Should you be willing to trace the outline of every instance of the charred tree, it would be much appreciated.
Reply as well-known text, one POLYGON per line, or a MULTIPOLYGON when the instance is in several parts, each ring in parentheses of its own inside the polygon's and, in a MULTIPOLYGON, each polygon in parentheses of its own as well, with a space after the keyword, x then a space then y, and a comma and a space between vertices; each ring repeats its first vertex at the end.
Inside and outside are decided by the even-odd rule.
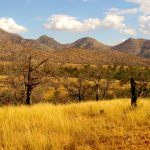
POLYGON ((39 60, 39 58, 34 51, 28 49, 23 51, 22 50, 18 51, 17 52, 14 58, 14 60, 12 64, 12 76, 9 77, 8 81, 12 88, 13 87, 19 93, 24 93, 21 99, 24 99, 23 102, 30 106, 31 102, 31 97, 34 89, 41 83, 42 79, 45 75, 42 70, 42 65, 43 67, 44 63, 48 61, 49 57, 42 60, 39 60))
POLYGON ((100 91, 99 84, 96 84, 96 101, 100 101, 99 100, 100 91))
POLYGON ((130 79, 131 89, 131 106, 133 107, 137 107, 137 98, 136 87, 136 83, 133 78, 130 79))

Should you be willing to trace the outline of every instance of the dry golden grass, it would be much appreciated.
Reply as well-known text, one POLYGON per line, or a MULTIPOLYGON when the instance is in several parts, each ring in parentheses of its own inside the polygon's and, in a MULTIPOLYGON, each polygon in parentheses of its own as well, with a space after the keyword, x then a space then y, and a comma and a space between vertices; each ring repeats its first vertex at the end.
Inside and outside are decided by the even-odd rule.
POLYGON ((0 150, 114 150, 118 149, 129 150, 149 150, 150 148, 150 99, 139 100, 138 107, 134 111, 130 107, 130 101, 126 99, 121 100, 117 100, 96 102, 87 102, 78 104, 62 105, 55 106, 50 104, 42 104, 34 105, 29 107, 25 106, 21 106, 15 107, 11 106, 0 108, 0 150))

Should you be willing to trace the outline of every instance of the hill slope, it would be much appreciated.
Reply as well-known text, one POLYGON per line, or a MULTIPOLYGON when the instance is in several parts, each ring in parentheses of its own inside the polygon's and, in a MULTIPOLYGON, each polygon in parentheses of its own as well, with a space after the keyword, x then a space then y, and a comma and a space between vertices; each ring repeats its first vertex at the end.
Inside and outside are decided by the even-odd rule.
POLYGON ((140 51, 139 56, 142 56, 146 58, 150 58, 150 40, 146 40, 141 48, 141 53, 140 51))
POLYGON ((38 42, 47 46, 48 47, 49 47, 54 50, 60 50, 64 48, 64 45, 59 43, 52 38, 49 37, 45 35, 42 36, 37 39, 38 42))
POLYGON ((150 60, 148 59, 142 58, 132 55, 126 54, 126 53, 124 54, 120 52, 111 50, 100 50, 102 51, 92 50, 93 51, 86 49, 66 49, 62 51, 56 51, 51 53, 52 57, 51 58, 56 62, 68 63, 81 64, 100 64, 104 65, 106 64, 113 65, 111 64, 119 65, 136 66, 150 66, 150 60))
POLYGON ((69 47, 74 48, 78 48, 82 49, 80 48, 84 49, 97 50, 101 50, 110 49, 110 47, 103 44, 99 42, 95 39, 87 37, 86 38, 82 38, 69 45, 69 47))
POLYGON ((124 52, 130 54, 144 57, 149 58, 150 58, 150 40, 140 39, 133 39, 131 38, 127 40, 120 44, 113 47, 112 48, 112 49, 117 50, 121 52, 124 52))
POLYGON ((22 37, 16 34, 9 33, 1 29, 0 30, 0 41, 2 41, 9 42, 7 41, 14 43, 22 43, 20 42, 24 39, 22 37))

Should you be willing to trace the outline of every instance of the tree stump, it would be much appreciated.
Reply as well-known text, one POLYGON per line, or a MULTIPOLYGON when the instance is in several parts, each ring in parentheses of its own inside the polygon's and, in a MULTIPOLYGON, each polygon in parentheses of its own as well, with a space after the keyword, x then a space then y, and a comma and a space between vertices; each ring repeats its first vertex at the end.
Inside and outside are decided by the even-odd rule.
POLYGON ((130 79, 131 89, 131 106, 133 107, 137 107, 137 98, 136 87, 136 83, 133 78, 130 79))

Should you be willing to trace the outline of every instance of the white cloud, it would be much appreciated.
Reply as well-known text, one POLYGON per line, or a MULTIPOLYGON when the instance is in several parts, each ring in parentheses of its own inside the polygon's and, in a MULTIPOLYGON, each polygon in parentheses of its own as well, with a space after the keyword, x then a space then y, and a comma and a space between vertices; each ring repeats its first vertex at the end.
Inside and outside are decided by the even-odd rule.
POLYGON ((44 25, 45 28, 48 29, 64 31, 78 32, 82 32, 90 30, 93 30, 100 26, 100 20, 96 18, 91 18, 83 20, 82 22, 76 19, 78 18, 70 16, 69 15, 65 15, 59 14, 61 15, 54 15, 49 18, 47 23, 45 24, 44 25))
POLYGON ((66 15, 54 15, 50 17, 49 16, 48 22, 43 26, 47 29, 54 30, 64 31, 77 32, 82 32, 97 29, 95 28, 101 27, 105 28, 112 29, 119 31, 120 33, 131 34, 131 35, 136 34, 135 30, 126 26, 126 24, 124 22, 124 18, 125 17, 113 14, 111 15, 106 15, 104 19, 102 20, 101 20, 97 18, 92 18, 86 19, 82 21, 80 21, 75 17, 70 16, 66 15))
POLYGON ((13 33, 18 33, 27 31, 27 29, 23 26, 17 24, 13 18, 8 18, 2 17, 4 18, 0 18, 0 28, 6 31, 13 33))
POLYGON ((122 32, 126 34, 133 35, 137 34, 136 33, 136 30, 133 28, 125 28, 122 32))
POLYGON ((140 27, 140 31, 144 34, 150 34, 150 16, 140 16, 138 20, 139 22, 140 27))
POLYGON ((139 4, 139 9, 142 14, 143 12, 143 15, 139 16, 138 20, 139 24, 139 27, 142 34, 150 34, 150 0, 127 0, 125 1, 139 4))
POLYGON ((140 11, 145 14, 150 14, 150 0, 125 0, 128 2, 136 3, 140 5, 140 11))
POLYGON ((108 10, 107 14, 114 14, 121 15, 134 14, 138 12, 138 9, 137 8, 127 9, 120 9, 116 8, 112 8, 108 10))
POLYGON ((105 28, 110 28, 115 30, 119 30, 120 33, 123 33, 132 35, 136 34, 136 33, 135 29, 134 29, 127 27, 127 26, 124 22, 124 18, 125 17, 114 14, 108 14, 110 15, 106 15, 106 16, 101 22, 101 26, 103 26, 105 28))
POLYGON ((117 30, 118 29, 122 29, 126 27, 126 25, 122 22, 124 22, 124 18, 125 17, 121 16, 110 14, 111 15, 106 15, 104 19, 102 20, 102 24, 101 25, 106 28, 112 28, 117 30))

